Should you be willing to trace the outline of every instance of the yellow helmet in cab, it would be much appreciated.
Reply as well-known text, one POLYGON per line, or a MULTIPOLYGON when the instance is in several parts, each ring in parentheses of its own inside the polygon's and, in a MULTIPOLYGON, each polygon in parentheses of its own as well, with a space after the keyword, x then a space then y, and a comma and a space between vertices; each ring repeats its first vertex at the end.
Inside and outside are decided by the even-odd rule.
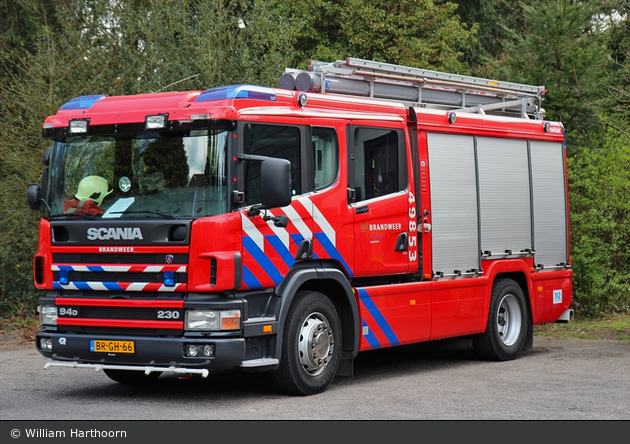
POLYGON ((80 181, 75 197, 80 200, 92 200, 99 206, 100 206, 104 198, 113 191, 113 189, 108 191, 108 184, 106 180, 99 176, 87 176, 80 181))

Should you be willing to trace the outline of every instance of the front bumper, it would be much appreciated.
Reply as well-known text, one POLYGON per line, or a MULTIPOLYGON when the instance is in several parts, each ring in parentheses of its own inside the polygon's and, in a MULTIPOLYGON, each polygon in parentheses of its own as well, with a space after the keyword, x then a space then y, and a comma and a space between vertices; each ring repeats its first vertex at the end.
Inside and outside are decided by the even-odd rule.
MULTIPOLYGON (((240 366, 245 357, 245 338, 163 338, 120 336, 92 335, 45 332, 38 332, 36 342, 37 350, 45 357, 53 360, 70 364, 65 366, 77 367, 86 364, 95 364, 104 368, 109 368, 121 366, 130 370, 141 370, 146 372, 149 368, 156 367, 172 369, 184 368, 195 369, 231 368, 240 366), (134 353, 95 352, 91 350, 91 340, 114 341, 134 341, 134 353), (194 357, 186 356, 185 348, 190 345, 208 345, 212 345, 214 349, 213 356, 198 356, 194 357), (40 346, 40 338, 50 338, 52 343, 52 350, 43 350, 40 346)), ((183 371, 171 370, 173 372, 183 373, 183 371)), ((48 366, 61 366, 54 363, 48 366)))

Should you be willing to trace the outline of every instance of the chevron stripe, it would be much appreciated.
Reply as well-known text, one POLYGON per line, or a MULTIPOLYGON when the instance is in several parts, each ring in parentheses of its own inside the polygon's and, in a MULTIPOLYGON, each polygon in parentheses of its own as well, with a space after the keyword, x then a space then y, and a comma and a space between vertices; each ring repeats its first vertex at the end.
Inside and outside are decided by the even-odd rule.
POLYGON ((187 265, 171 265, 153 266, 155 265, 141 266, 135 265, 131 266, 109 265, 61 265, 57 264, 51 266, 52 271, 63 271, 86 272, 140 272, 153 273, 167 271, 173 271, 177 273, 187 273, 187 265))
POLYGON ((66 285, 59 284, 59 281, 53 281, 53 288, 59 290, 73 290, 96 291, 145 291, 168 292, 187 291, 187 283, 177 283, 172 287, 168 287, 161 283, 155 283, 133 282, 129 283, 119 282, 99 282, 73 281, 66 285))

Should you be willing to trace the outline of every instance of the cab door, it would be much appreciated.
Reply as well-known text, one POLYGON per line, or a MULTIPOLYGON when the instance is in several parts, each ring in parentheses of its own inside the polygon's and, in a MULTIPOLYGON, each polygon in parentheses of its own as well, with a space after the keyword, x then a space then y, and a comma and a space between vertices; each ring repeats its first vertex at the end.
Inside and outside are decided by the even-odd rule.
POLYGON ((409 216, 407 163, 404 131, 399 124, 352 124, 347 127, 348 155, 348 210, 352 212, 355 254, 354 278, 382 275, 403 274, 408 272, 408 238, 409 216))

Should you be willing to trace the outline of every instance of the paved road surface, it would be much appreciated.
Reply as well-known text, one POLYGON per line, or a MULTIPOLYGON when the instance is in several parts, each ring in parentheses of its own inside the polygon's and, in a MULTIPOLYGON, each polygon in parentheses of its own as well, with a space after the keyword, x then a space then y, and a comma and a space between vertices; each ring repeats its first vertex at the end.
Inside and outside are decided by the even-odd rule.
POLYGON ((183 418, 197 420, 452 420, 630 420, 630 346, 627 342, 535 337, 533 350, 514 361, 498 363, 475 360, 468 351, 432 351, 423 346, 404 347, 361 353, 355 363, 355 376, 351 378, 338 377, 324 394, 308 397, 289 397, 274 392, 263 375, 242 373, 238 371, 215 371, 206 379, 197 376, 186 379, 164 374, 152 388, 129 387, 112 382, 104 374, 84 369, 43 368, 46 360, 31 347, 14 350, 0 350, 0 420, 158 420, 183 418))

